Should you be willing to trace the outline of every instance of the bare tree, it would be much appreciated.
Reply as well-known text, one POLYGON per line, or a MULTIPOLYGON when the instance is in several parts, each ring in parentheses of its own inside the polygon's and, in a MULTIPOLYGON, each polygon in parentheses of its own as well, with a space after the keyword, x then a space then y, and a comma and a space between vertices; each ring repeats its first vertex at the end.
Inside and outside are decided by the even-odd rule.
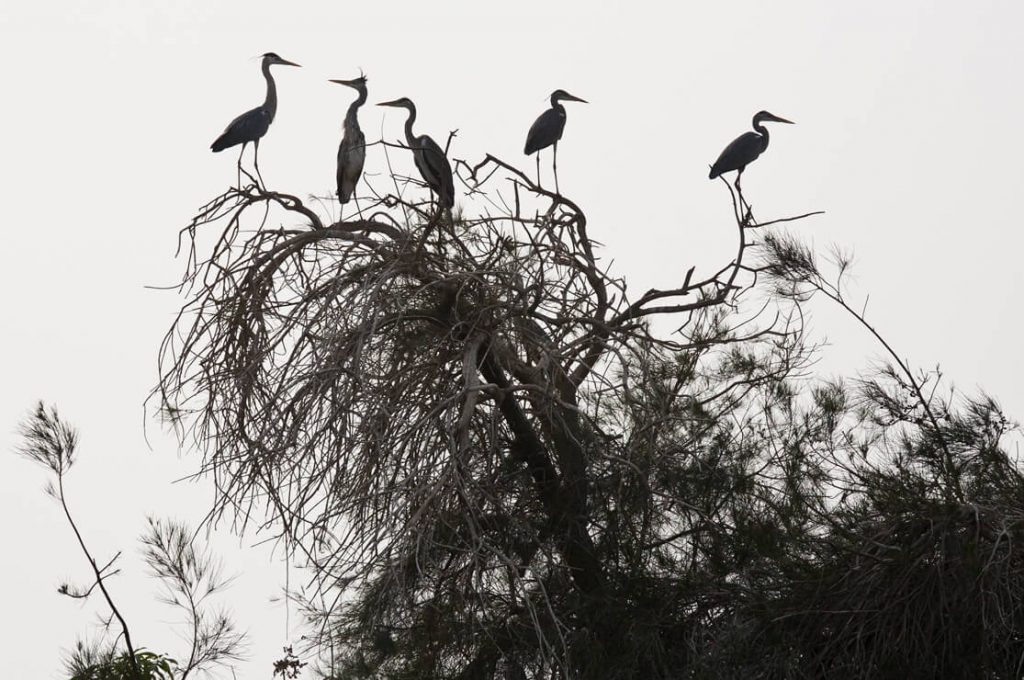
POLYGON ((658 561, 695 558, 701 546, 679 547, 677 542, 715 514, 667 491, 658 456, 678 456, 720 431, 723 417, 800 368, 808 355, 798 303, 756 296, 757 270, 746 257, 758 230, 791 218, 758 223, 740 194, 732 193, 738 241, 735 259, 703 275, 693 265, 671 274, 672 284, 629 299, 624 281, 603 266, 582 208, 495 156, 475 164, 456 163, 460 179, 478 213, 449 219, 403 197, 402 178, 357 220, 329 223, 297 197, 252 186, 229 190, 204 207, 184 232, 190 252, 182 288, 191 296, 163 344, 159 401, 168 417, 187 426, 205 453, 202 469, 217 485, 214 519, 228 513, 238 526, 271 527, 301 554, 314 575, 311 592, 321 599, 321 649, 337 649, 334 669, 414 677, 493 677, 495 673, 602 677, 601 660, 632 654, 633 668, 653 670, 679 656, 669 641, 677 631, 651 629, 634 639, 622 638, 623 618, 636 610, 637 583, 649 579, 653 594, 669 587, 658 561), (630 420, 630 409, 649 395, 651 382, 666 384, 662 417, 673 424, 675 442, 661 452, 652 446, 663 428, 630 420))

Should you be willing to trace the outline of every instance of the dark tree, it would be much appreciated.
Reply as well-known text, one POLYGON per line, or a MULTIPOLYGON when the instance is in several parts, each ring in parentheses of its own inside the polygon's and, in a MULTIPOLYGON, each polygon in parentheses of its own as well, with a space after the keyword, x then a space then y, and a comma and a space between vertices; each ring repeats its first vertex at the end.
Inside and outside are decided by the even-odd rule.
POLYGON ((812 379, 815 346, 804 334, 808 299, 824 295, 863 319, 842 295, 843 260, 836 281, 827 280, 808 250, 772 226, 806 216, 757 222, 744 198, 728 184, 737 236, 736 256, 706 273, 683 262, 664 287, 634 296, 602 260, 582 208, 491 155, 476 165, 455 164, 469 208, 453 219, 407 198, 402 178, 357 220, 331 223, 294 196, 252 185, 217 196, 183 232, 190 253, 182 287, 189 299, 163 345, 158 404, 204 451, 202 470, 217 486, 213 518, 275 531, 313 576, 301 593, 310 621, 308 656, 317 657, 326 678, 584 678, 964 676, 1013 677, 1022 656, 1020 513, 1024 484, 1000 442, 1010 426, 992 400, 941 400, 936 375, 918 373, 894 352, 892 368, 846 384, 812 379))

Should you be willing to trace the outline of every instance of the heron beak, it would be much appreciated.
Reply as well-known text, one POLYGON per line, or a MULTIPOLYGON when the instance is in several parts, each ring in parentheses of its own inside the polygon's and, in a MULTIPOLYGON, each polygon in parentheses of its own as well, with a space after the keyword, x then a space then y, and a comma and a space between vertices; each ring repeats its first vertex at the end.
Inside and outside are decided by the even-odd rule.
POLYGON ((399 100, 391 100, 393 101, 381 102, 376 105, 381 106, 393 106, 391 107, 397 106, 397 101, 399 100))
POLYGON ((777 116, 771 115, 773 116, 769 119, 775 122, 777 122, 789 124, 796 124, 789 120, 777 116))
POLYGON ((356 80, 329 79, 328 82, 335 83, 343 85, 352 87, 356 85, 356 80))
POLYGON ((567 98, 568 100, 575 101, 583 103, 589 103, 587 100, 571 95, 570 94, 567 98))
POLYGON ((280 59, 275 63, 282 65, 286 65, 290 66, 301 67, 301 65, 284 59, 280 59))

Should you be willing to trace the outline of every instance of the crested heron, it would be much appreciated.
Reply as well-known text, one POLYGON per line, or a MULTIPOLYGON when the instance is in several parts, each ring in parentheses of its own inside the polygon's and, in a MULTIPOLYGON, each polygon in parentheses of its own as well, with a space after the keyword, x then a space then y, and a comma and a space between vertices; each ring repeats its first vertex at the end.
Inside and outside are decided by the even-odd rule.
POLYGON ((765 111, 760 111, 753 117, 752 126, 756 132, 747 132, 738 137, 726 147, 715 162, 710 171, 709 178, 713 179, 726 172, 737 170, 736 187, 740 187, 740 178, 746 166, 757 158, 766 150, 769 143, 769 134, 767 129, 763 126, 762 122, 775 122, 793 124, 792 122, 765 111))
POLYGON ((556 187, 556 193, 560 193, 558 186, 557 171, 557 145, 562 136, 566 120, 566 112, 560 101, 575 101, 585 103, 589 103, 559 88, 551 94, 550 99, 551 107, 540 115, 533 124, 528 133, 524 149, 526 155, 536 153, 538 185, 540 184, 539 157, 539 151, 553 145, 553 169, 556 187))
POLYGON ((233 120, 224 131, 211 145, 212 151, 217 152, 242 143, 242 149, 239 156, 238 167, 241 168, 241 161, 246 145, 250 142, 254 143, 254 164, 257 174, 262 182, 258 166, 258 148, 260 139, 265 135, 276 114, 277 104, 276 85, 270 71, 271 65, 301 66, 282 58, 275 53, 269 52, 262 55, 261 69, 266 81, 267 89, 265 100, 263 104, 240 115, 233 120))
POLYGON ((443 150, 432 138, 426 135, 415 135, 412 127, 416 119, 417 113, 415 105, 410 99, 404 97, 395 100, 379 103, 378 106, 405 108, 408 112, 405 127, 406 141, 413 153, 415 164, 425 182, 436 196, 439 208, 451 209, 454 204, 454 190, 452 170, 443 150))
POLYGON ((348 202, 353 195, 364 165, 366 152, 364 135, 360 128, 357 117, 358 109, 367 101, 367 78, 361 74, 359 78, 348 80, 335 79, 328 81, 356 89, 358 98, 349 106, 344 121, 344 133, 338 149, 337 160, 337 196, 342 205, 348 202))

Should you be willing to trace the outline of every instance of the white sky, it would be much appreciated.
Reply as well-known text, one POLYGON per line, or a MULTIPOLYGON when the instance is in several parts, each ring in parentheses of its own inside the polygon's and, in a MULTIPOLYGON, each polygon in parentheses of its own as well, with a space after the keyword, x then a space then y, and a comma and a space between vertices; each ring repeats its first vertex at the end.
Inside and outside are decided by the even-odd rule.
MULTIPOLYGON (((0 174, 5 220, 0 281, 5 307, 0 318, 0 448, 11 450, 16 426, 38 398, 54 403, 83 432, 79 465, 68 480, 72 506, 98 559, 124 549, 123 573, 111 585, 141 645, 175 654, 185 648, 165 631, 172 614, 152 604, 158 584, 143 576, 136 543, 147 513, 196 520, 210 499, 206 487, 168 483, 197 464, 150 420, 152 451, 143 439, 143 399, 155 381, 157 345, 181 299, 143 287, 173 284, 183 264, 172 259, 178 232, 198 206, 234 181, 234 149, 215 156, 207 148, 231 118, 263 100, 257 55, 272 50, 306 68, 277 68, 280 111, 261 148, 262 171, 270 187, 302 195, 331 193, 340 122, 353 92, 324 81, 368 73, 371 103, 409 95, 419 106, 418 130, 442 140, 458 127, 452 155, 474 161, 488 151, 533 168, 520 153, 527 128, 560 86, 592 103, 568 105, 569 119, 559 158, 561 187, 588 211, 591 232, 636 292, 677 282, 690 265, 716 270, 734 254, 734 232, 725 188, 707 180, 707 166, 760 108, 794 120, 796 126, 774 126, 770 150, 746 172, 744 187, 761 219, 823 209, 828 214, 798 227, 821 247, 835 242, 856 252, 857 293, 870 295, 869 318, 919 368, 941 363, 947 375, 968 392, 980 387, 999 397, 1011 415, 1024 416, 1020 251, 1024 99, 1021 94, 1023 3, 982 1, 649 3, 645 2, 259 2, 7 2, 0 11, 0 54, 4 68, 0 174)), ((85 580, 88 572, 56 505, 40 492, 45 476, 27 461, 0 454, 0 519, 6 549, 1 569, 7 592, 0 640, 5 678, 58 678, 58 651, 86 629, 101 601, 83 607, 54 593, 61 578, 85 580)), ((262 550, 239 550, 258 539, 222 538, 218 544, 239 578, 228 599, 252 637, 253 660, 238 677, 267 677, 286 635, 284 606, 269 603, 283 585, 284 569, 262 550)), ((879 354, 861 329, 822 305, 815 305, 814 325, 832 341, 819 367, 828 372, 860 369, 879 354)), ((369 140, 398 137, 404 113, 366 106, 360 118, 369 140)), ((379 169, 379 149, 372 150, 367 171, 379 169)))

